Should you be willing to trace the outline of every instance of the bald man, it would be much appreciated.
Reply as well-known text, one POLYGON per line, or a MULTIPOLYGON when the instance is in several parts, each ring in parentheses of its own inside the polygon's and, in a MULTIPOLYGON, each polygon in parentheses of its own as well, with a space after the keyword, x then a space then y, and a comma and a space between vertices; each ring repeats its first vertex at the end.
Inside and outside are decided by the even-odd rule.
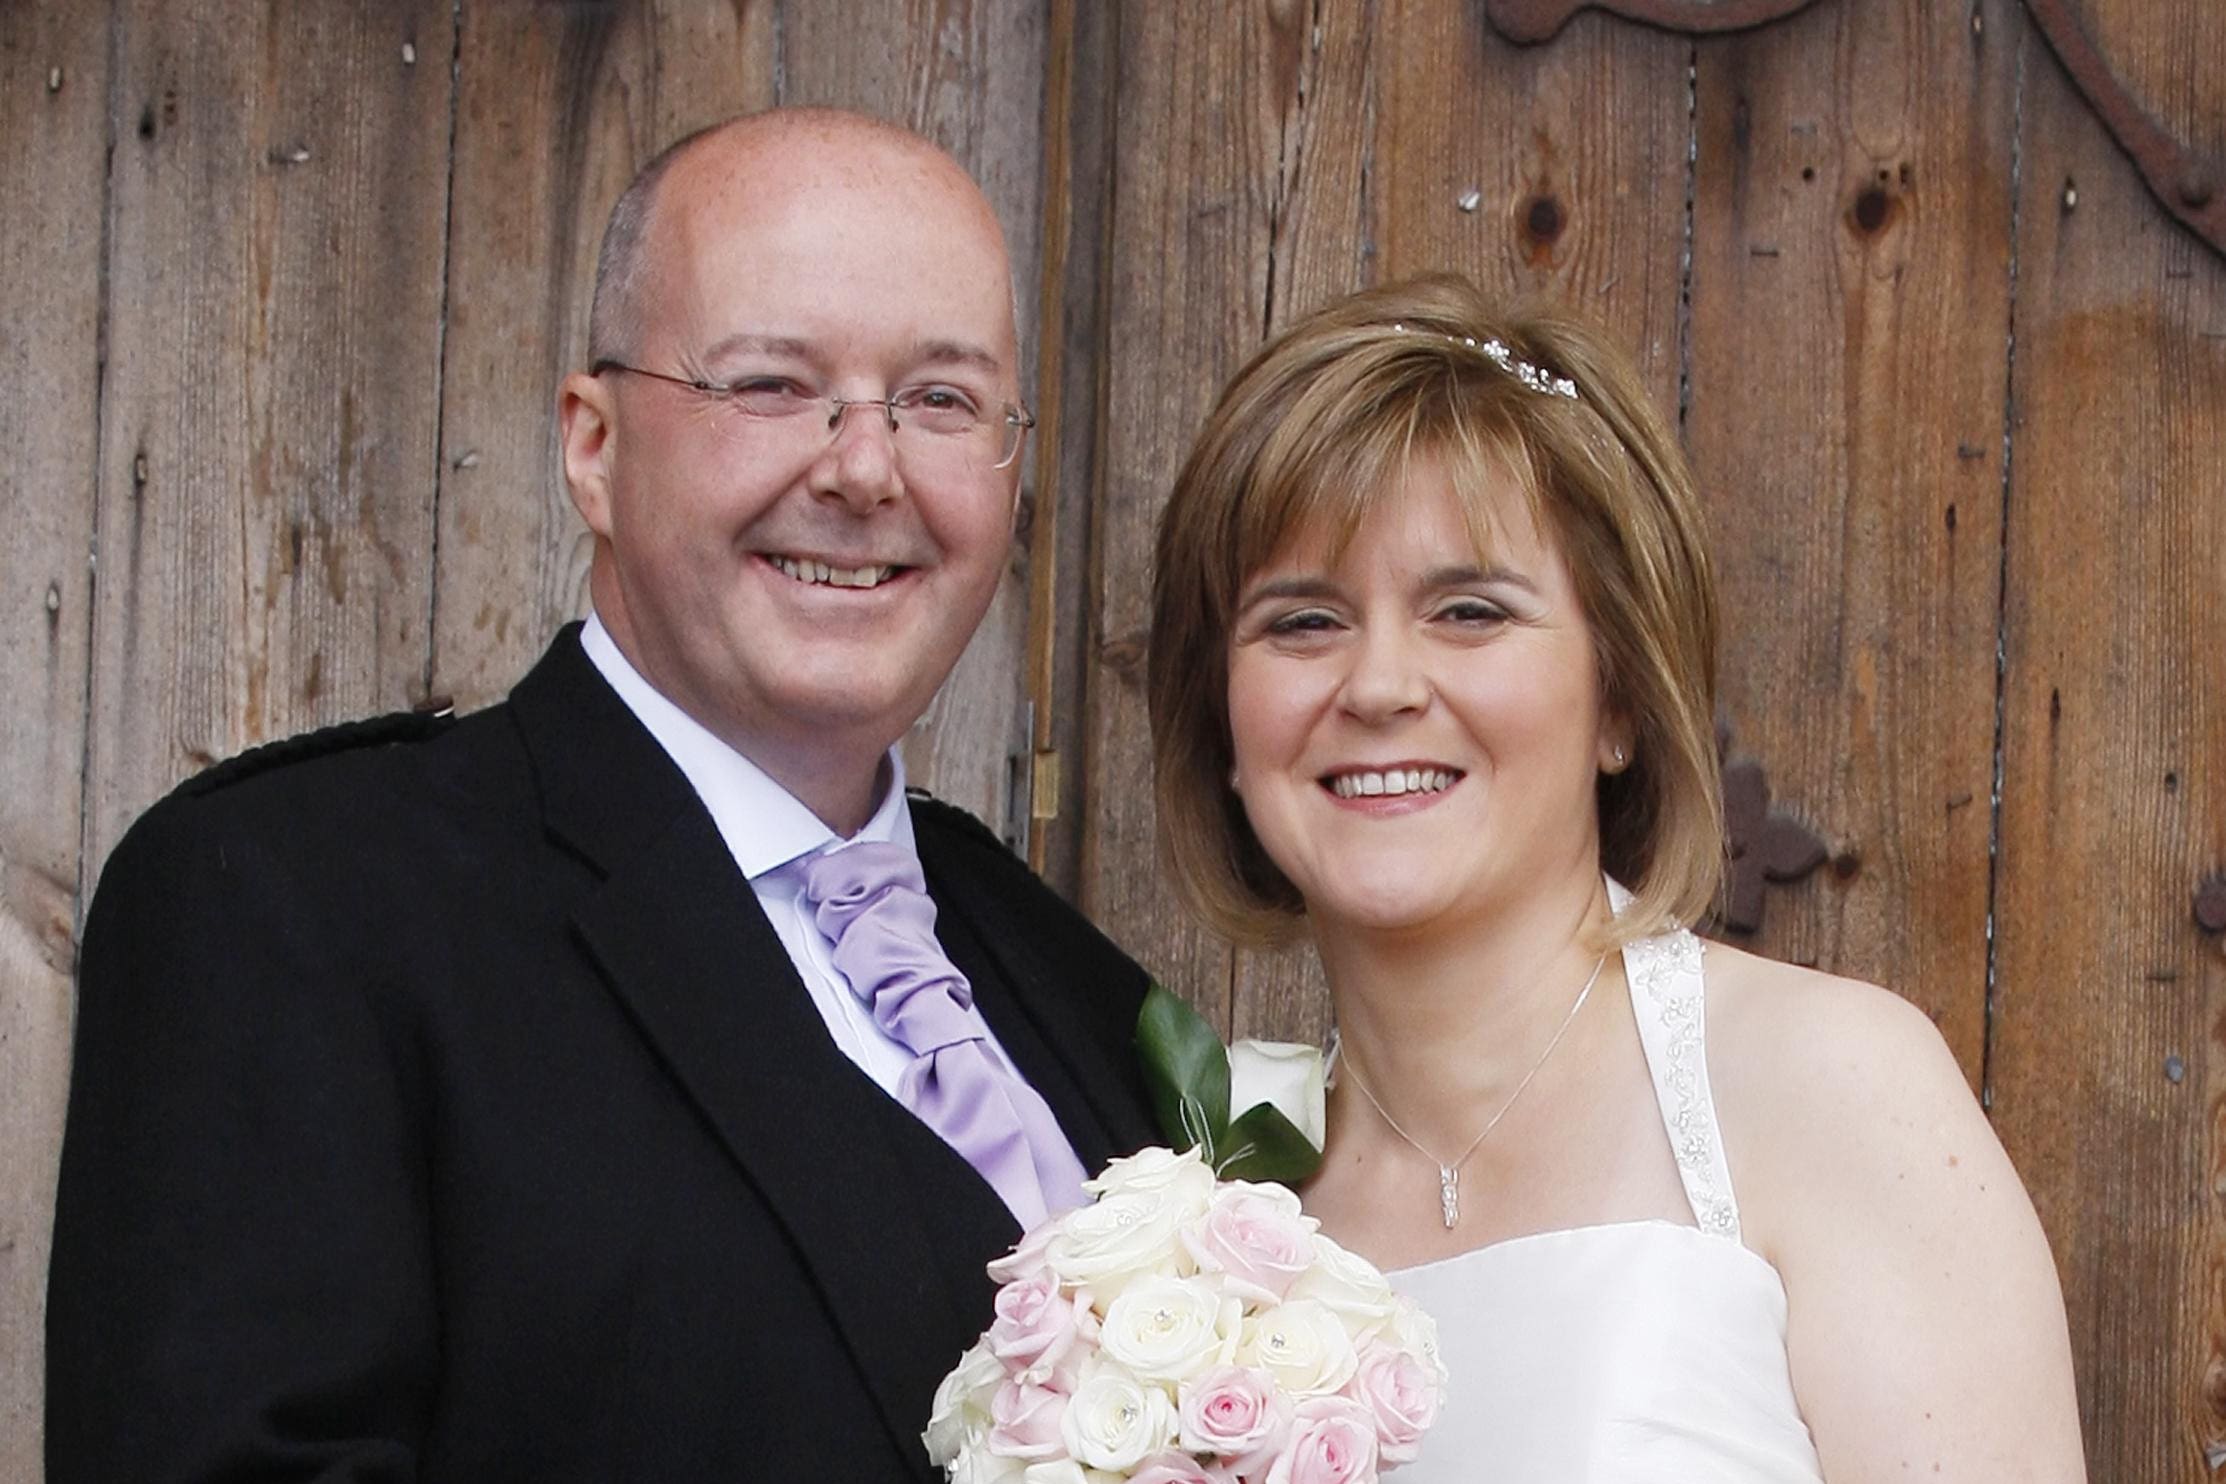
POLYGON ((88 920, 48 1306, 49 1481, 929 1480, 921 1438, 938 1380, 991 1317, 984 1265, 1039 1216, 1079 1201, 1082 1173, 1152 1134, 1128 1045, 1145 978, 969 817, 907 792, 896 743, 923 712, 984 613, 1008 559, 1025 431, 1008 264, 994 215, 960 167, 916 136, 844 114, 773 112, 695 135, 650 164, 613 211, 596 283, 589 370, 566 378, 557 398, 566 482, 594 538, 591 619, 566 629, 505 703, 459 721, 397 717, 264 749, 189 782, 143 817, 109 860, 88 920))

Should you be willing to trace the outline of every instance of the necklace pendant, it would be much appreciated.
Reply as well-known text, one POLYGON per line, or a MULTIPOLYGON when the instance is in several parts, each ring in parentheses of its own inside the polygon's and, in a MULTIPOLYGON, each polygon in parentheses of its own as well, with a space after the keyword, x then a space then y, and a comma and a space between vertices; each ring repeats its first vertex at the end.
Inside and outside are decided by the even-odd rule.
POLYGON ((1440 1184, 1441 1211, 1444 1227, 1448 1230, 1454 1229, 1459 1218, 1458 1173, 1454 1168, 1440 1165, 1440 1184))

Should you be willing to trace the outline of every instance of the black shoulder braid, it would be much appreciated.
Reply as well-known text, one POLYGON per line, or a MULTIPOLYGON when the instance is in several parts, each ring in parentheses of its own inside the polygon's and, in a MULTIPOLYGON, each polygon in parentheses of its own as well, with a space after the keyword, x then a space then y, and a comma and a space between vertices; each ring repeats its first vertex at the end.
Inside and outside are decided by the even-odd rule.
POLYGON ((971 838, 975 843, 988 845, 1001 855, 1012 856, 1011 848, 984 822, 965 810, 937 799, 926 790, 908 786, 906 793, 916 819, 949 829, 971 838))
POLYGON ((179 792, 201 796, 235 783, 298 762, 352 750, 423 741, 439 735, 456 723, 453 706, 442 705, 438 709, 402 712, 342 723, 260 745, 209 767, 182 784, 179 792))

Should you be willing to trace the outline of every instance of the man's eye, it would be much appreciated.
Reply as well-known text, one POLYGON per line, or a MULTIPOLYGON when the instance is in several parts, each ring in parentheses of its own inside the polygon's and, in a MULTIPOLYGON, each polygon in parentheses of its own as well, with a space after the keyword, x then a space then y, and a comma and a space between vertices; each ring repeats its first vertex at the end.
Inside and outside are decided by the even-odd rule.
POLYGON ((971 426, 979 417, 979 405, 976 399, 963 389, 946 384, 927 384, 904 388, 892 399, 900 412, 912 414, 916 420, 956 430, 971 426))
POLYGON ((753 415, 774 416, 791 414, 808 406, 815 399, 794 383, 784 378, 769 376, 755 376, 739 379, 723 388, 725 396, 740 409, 753 415))

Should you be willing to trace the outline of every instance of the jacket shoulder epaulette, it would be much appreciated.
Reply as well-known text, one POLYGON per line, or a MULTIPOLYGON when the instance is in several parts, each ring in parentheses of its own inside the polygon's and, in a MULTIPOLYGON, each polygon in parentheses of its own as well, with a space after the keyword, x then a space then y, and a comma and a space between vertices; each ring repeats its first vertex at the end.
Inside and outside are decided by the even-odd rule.
POLYGON ((974 843, 988 846, 1003 855, 1013 856, 1010 846, 984 822, 966 810, 940 800, 924 789, 908 786, 906 790, 907 799, 912 804, 916 821, 922 818, 970 838, 974 843))
POLYGON ((333 725, 257 746, 208 768, 180 785, 181 794, 203 795, 253 777, 303 761, 349 751, 428 740, 448 730, 457 721, 452 706, 431 710, 402 712, 333 725))

